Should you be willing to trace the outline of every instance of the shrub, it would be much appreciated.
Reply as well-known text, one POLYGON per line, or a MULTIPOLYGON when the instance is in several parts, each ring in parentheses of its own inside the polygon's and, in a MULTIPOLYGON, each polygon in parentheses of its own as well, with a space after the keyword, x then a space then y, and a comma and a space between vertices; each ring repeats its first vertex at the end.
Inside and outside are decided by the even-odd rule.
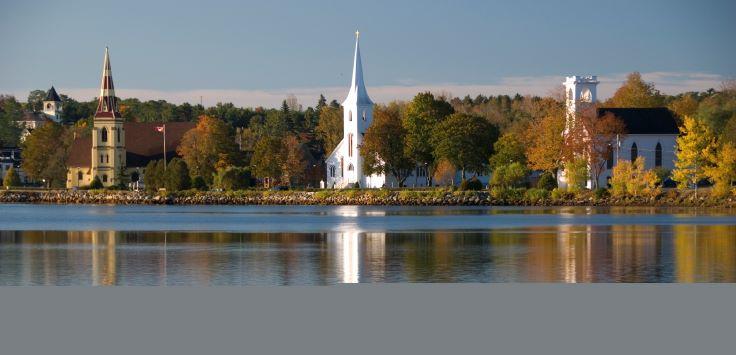
POLYGON ((525 189, 521 188, 507 188, 497 186, 493 187, 489 190, 491 197, 508 202, 517 202, 523 200, 525 196, 525 189))
POLYGON ((556 188, 551 191, 551 198, 555 200, 565 200, 570 199, 574 197, 574 193, 569 192, 564 189, 560 188, 556 188))
POLYGON ((659 194, 660 190, 659 186, 661 181, 654 171, 644 169, 645 161, 643 157, 639 157, 633 162, 622 160, 612 169, 611 186, 611 193, 615 196, 622 196, 626 195, 637 196, 654 196, 659 194))
POLYGON ((554 174, 550 172, 544 172, 540 177, 538 182, 537 185, 538 188, 548 190, 546 191, 551 191, 557 188, 558 187, 557 180, 554 174))
POLYGON ((671 171, 665 168, 661 167, 656 167, 652 170, 659 180, 661 185, 664 181, 665 181, 669 179, 671 176, 671 171))
POLYGON ((192 180, 192 188, 202 191, 207 190, 207 186, 205 181, 203 177, 199 175, 196 175, 192 180))
POLYGON ((583 158, 577 158, 572 161, 565 164, 565 174, 567 181, 568 190, 572 192, 576 192, 585 187, 587 183, 588 177, 588 165, 587 161, 583 158))
POLYGON ((100 176, 95 176, 91 183, 89 187, 91 189, 102 189, 103 187, 103 185, 99 177, 100 176))
POLYGON ((598 200, 609 197, 610 195, 609 191, 607 189, 603 188, 597 188, 594 192, 595 199, 598 200))
POLYGON ((478 191, 483 189, 483 185, 478 178, 474 176, 469 180, 462 180, 460 184, 460 190, 463 191, 478 191))
POLYGON ((7 188, 12 187, 20 186, 21 183, 20 178, 14 167, 11 166, 7 172, 3 180, 3 186, 7 188))
POLYGON ((526 200, 530 202, 538 202, 543 201, 549 198, 550 194, 550 191, 540 188, 532 188, 527 190, 526 190, 524 194, 526 200))
POLYGON ((235 167, 230 166, 224 169, 220 169, 215 176, 214 181, 215 186, 224 190, 230 191, 237 190, 241 190, 249 187, 251 178, 250 172, 247 168, 235 167))
POLYGON ((492 175, 490 185, 508 188, 520 187, 524 186, 528 172, 529 174, 528 168, 519 162, 515 162, 510 164, 497 166, 492 175))

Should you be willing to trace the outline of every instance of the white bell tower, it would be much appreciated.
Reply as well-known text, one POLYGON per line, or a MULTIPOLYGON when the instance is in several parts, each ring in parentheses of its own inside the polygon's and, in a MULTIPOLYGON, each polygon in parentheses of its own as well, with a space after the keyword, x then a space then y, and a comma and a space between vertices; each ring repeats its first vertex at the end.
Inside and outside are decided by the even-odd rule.
POLYGON ((597 92, 596 88, 598 83, 597 76, 593 75, 594 76, 574 76, 566 77, 566 81, 563 84, 565 88, 565 97, 568 116, 574 115, 577 112, 583 107, 580 106, 590 103, 595 103, 597 99, 597 92))
POLYGON ((52 86, 43 102, 43 113, 48 117, 57 123, 61 121, 62 107, 62 101, 60 97, 57 93, 54 87, 52 86))

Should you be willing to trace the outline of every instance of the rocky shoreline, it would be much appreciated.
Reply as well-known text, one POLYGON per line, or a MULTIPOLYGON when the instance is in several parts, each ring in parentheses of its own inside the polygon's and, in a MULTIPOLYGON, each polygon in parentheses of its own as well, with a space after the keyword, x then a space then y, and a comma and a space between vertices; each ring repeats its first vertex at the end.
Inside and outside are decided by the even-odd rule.
POLYGON ((0 203, 63 204, 107 204, 130 205, 394 205, 423 206, 637 206, 660 207, 709 207, 736 208, 736 198, 714 200, 704 196, 696 197, 692 194, 682 193, 666 194, 656 197, 612 197, 596 198, 590 194, 562 199, 546 198, 531 200, 527 198, 496 198, 486 191, 455 191, 355 190, 289 191, 253 191, 211 192, 189 191, 174 193, 152 193, 128 191, 108 191, 104 190, 76 191, 57 190, 53 191, 0 191, 0 203))

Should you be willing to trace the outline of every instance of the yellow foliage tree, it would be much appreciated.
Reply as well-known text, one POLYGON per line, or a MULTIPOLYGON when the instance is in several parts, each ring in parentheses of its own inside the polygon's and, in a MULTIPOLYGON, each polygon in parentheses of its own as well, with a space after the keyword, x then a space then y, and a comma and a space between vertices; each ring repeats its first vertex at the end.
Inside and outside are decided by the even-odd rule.
POLYGON ((716 143, 715 138, 706 124, 687 115, 683 121, 683 125, 680 129, 680 135, 677 139, 677 147, 675 167, 672 173, 673 179, 678 182, 678 188, 685 189, 694 184, 697 192, 697 182, 707 177, 705 173, 705 169, 712 165, 709 158, 715 154, 716 143))
POLYGON ((612 196, 623 196, 627 195, 636 196, 657 196, 660 192, 660 179, 654 171, 645 169, 645 159, 639 156, 633 163, 626 160, 621 160, 613 169, 610 183, 612 196))
POLYGON ((713 165, 705 168, 705 173, 714 184, 713 189, 713 196, 723 197, 732 193, 736 193, 736 189, 733 189, 733 184, 736 180, 736 146, 730 143, 725 143, 716 154, 709 157, 713 165))

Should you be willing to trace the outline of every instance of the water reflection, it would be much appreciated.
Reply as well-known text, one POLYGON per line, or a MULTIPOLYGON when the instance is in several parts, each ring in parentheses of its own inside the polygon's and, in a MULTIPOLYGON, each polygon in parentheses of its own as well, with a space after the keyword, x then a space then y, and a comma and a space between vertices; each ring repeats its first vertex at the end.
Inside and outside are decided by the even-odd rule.
POLYGON ((541 227, 489 231, 481 233, 438 232, 428 233, 367 233, 351 230, 345 224, 343 232, 321 233, 230 233, 90 231, 82 232, 0 231, 0 285, 285 285, 393 282, 736 282, 736 226, 730 225, 618 225, 608 226, 596 225, 541 227))

